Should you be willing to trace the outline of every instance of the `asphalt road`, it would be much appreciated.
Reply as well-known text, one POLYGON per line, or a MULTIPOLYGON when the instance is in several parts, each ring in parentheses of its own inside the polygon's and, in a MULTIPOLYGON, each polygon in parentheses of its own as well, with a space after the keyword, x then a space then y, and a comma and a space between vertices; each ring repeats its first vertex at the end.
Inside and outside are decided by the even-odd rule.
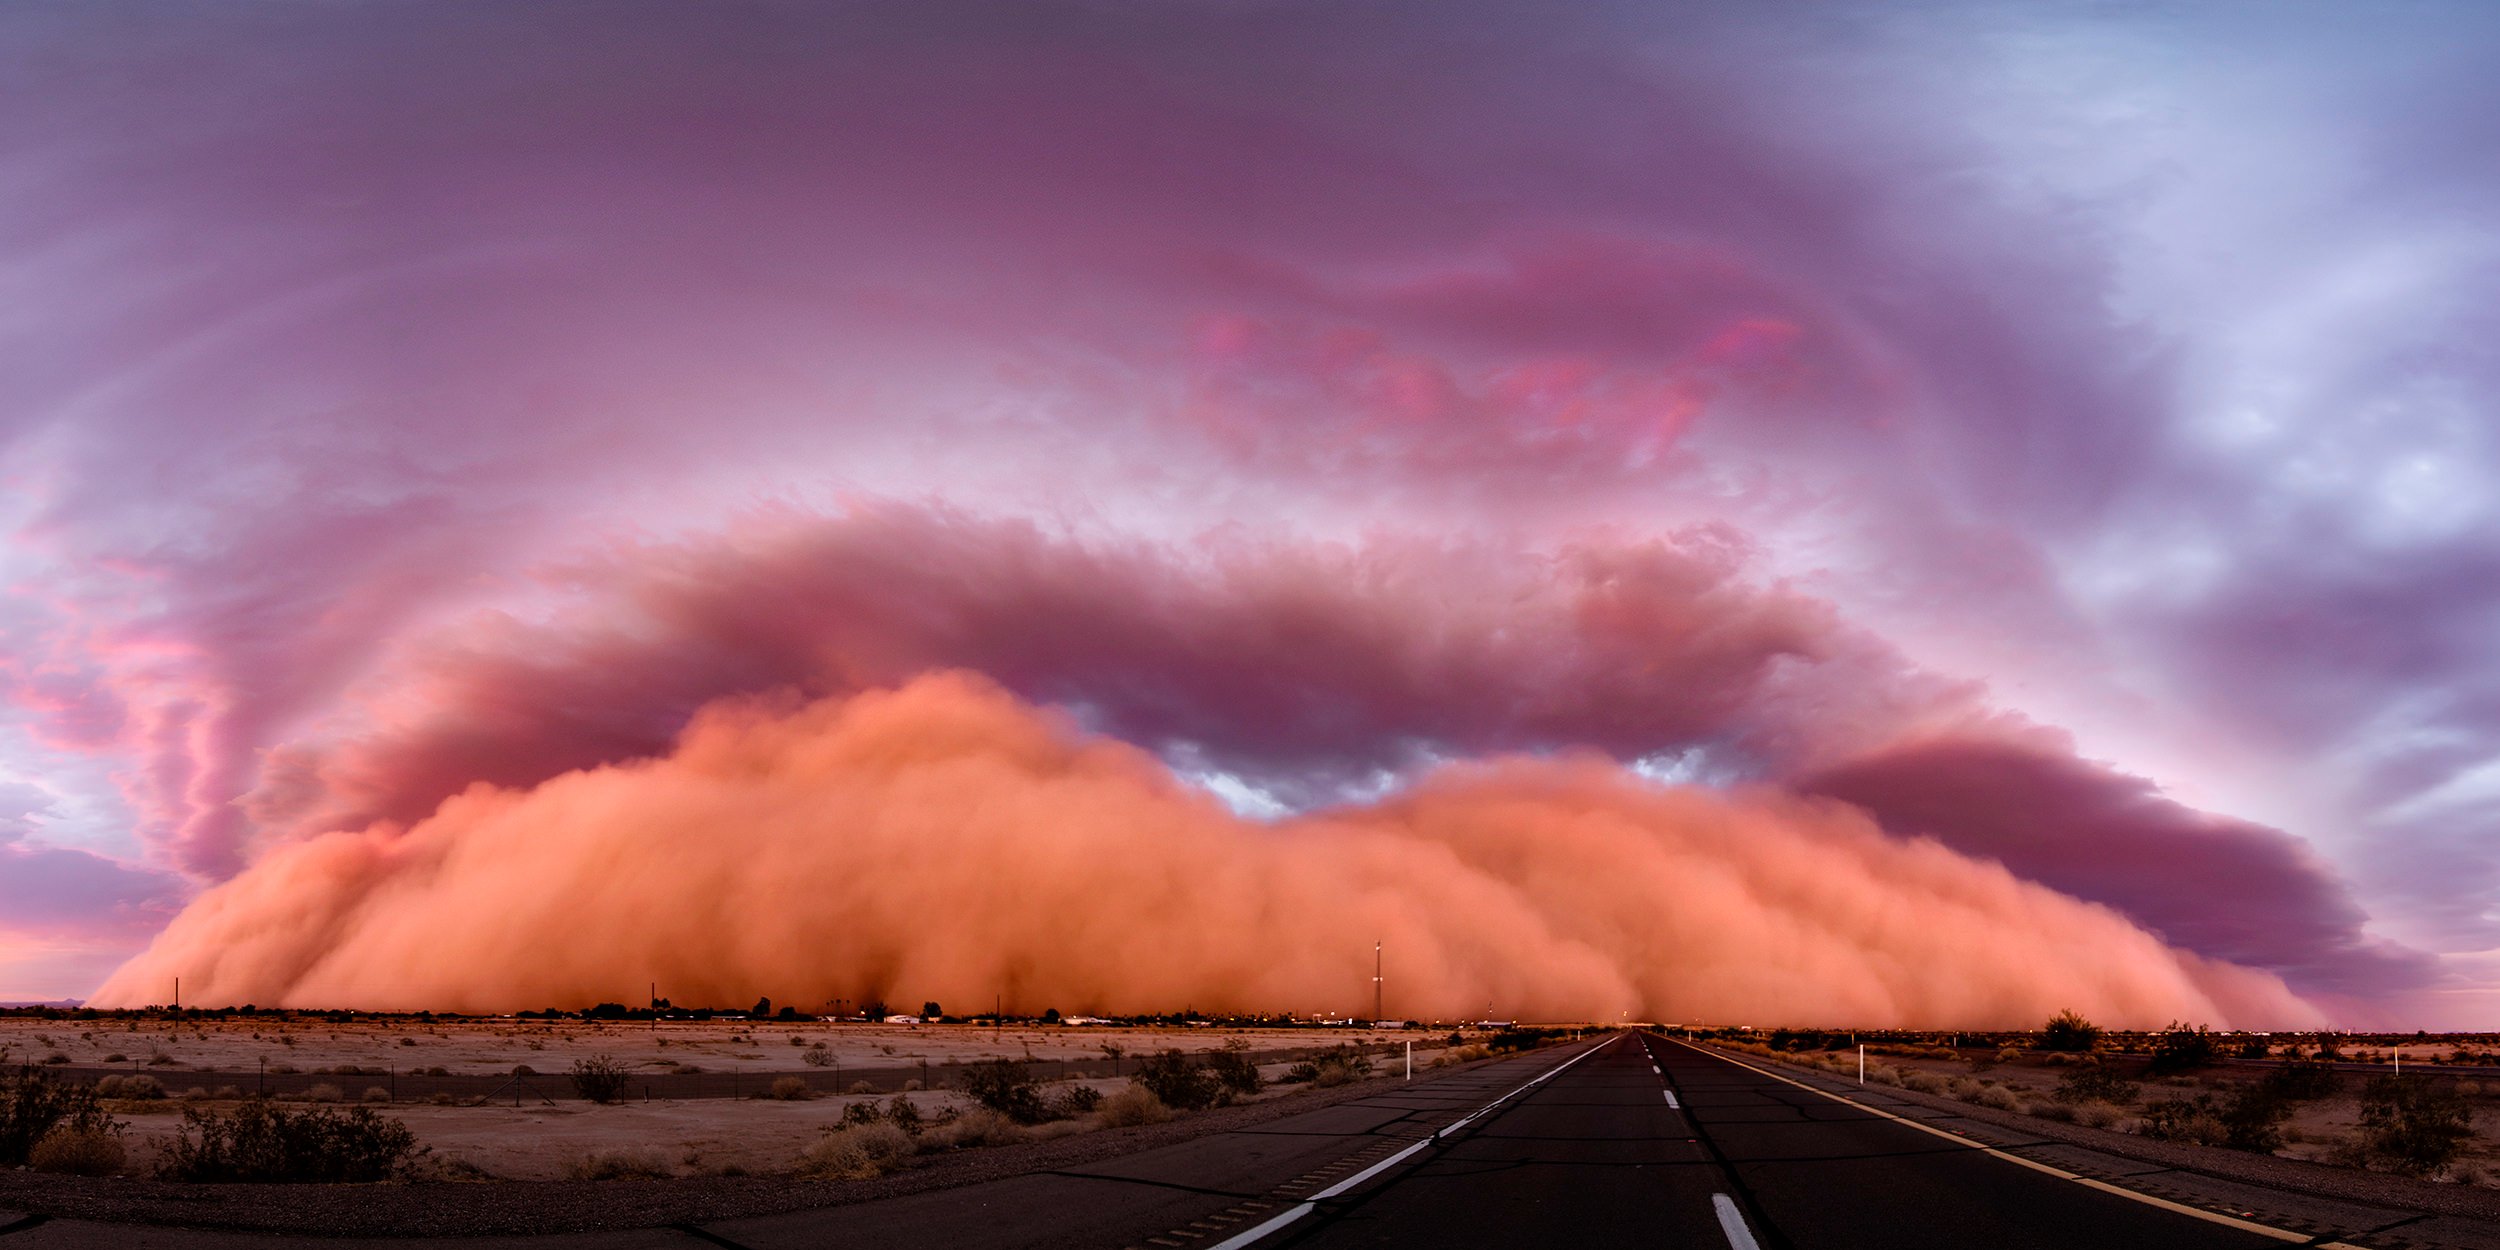
MULTIPOLYGON (((1102 1162, 872 1203, 685 1227, 460 1242, 396 1241, 398 1247, 509 1247, 513 1250, 773 1250, 914 1243, 964 1248, 1127 1247, 1282 1250, 1286 1247, 1548 1245, 1612 1242, 1734 1250, 2085 1247, 2435 1246, 2500 1249, 2500 1227, 2233 1183, 2064 1145, 1829 1079, 1770 1071, 1658 1036, 1622 1036, 1380 1087, 1355 1100, 1102 1162)), ((245 1236, 58 1221, 0 1232, 0 1250, 83 1250, 90 1247, 227 1250, 268 1243, 245 1236)))
POLYGON ((1317 1214, 1309 1228, 1274 1245, 1319 1248, 1639 1240, 1648 1244, 1773 1249, 1938 1247, 2260 1247, 2282 1241, 2108 1193, 2021 1166, 1662 1038, 1644 1037, 1610 1043, 1414 1170, 1336 1210, 1317 1214))

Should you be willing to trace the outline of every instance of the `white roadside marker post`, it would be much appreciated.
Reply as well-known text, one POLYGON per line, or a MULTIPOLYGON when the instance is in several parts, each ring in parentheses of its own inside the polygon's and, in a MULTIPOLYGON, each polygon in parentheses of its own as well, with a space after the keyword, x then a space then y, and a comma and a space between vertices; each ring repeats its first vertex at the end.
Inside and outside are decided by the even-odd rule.
POLYGON ((1412 1081, 1412 1042, 1409 1038, 1405 1043, 1405 1080, 1412 1081))
POLYGON ((1858 1047, 1858 1083, 1863 1086, 1865 1079, 1865 1046, 1861 1043, 1858 1047))

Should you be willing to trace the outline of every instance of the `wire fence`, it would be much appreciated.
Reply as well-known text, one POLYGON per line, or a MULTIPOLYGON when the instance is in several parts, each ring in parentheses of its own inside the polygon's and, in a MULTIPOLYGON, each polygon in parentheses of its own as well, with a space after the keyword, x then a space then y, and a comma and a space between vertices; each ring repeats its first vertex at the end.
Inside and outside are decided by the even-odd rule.
MULTIPOLYGON (((466 1101, 470 1099, 567 1100, 580 1098, 568 1066, 534 1071, 528 1066, 486 1073, 346 1065, 324 1071, 253 1069, 234 1070, 116 1065, 107 1067, 69 1065, 44 1068, 58 1079, 92 1085, 109 1078, 152 1077, 169 1097, 287 1097, 376 1102, 466 1101)), ((833 1062, 821 1067, 693 1070, 660 1063, 628 1067, 620 1097, 635 1100, 672 1100, 774 1096, 775 1088, 795 1079, 810 1096, 889 1093, 956 1087, 965 1062, 917 1060, 854 1066, 833 1062)), ((1135 1073, 1146 1052, 1110 1057, 1017 1059, 1035 1081, 1117 1078, 1135 1073)), ((1405 1042, 1398 1041, 1244 1051, 1257 1064, 1301 1063, 1348 1048, 1368 1056, 1399 1053, 1405 1042)), ((1217 1050, 1183 1051, 1200 1065, 1217 1050)))

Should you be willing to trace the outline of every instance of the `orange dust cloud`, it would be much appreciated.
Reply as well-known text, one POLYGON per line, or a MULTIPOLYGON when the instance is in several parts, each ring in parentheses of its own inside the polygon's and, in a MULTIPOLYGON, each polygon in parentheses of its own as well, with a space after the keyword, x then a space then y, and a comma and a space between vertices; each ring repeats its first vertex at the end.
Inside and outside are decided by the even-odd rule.
POLYGON ((1443 769, 1393 799, 1267 824, 1242 819, 1135 747, 1090 736, 971 675, 939 673, 894 689, 805 705, 743 699, 707 708, 666 757, 568 773, 523 791, 474 786, 411 827, 336 833, 281 847, 198 899, 94 996, 100 1006, 158 1001, 178 974, 189 1002, 482 1011, 640 999, 649 981, 680 1002, 939 1000, 1093 1012, 1279 1010, 1368 1013, 1373 941, 1386 942, 1390 1014, 1962 1026, 2027 1025, 2069 1006, 2112 1026, 2155 1026, 2173 1018, 2252 1027, 2314 1022, 2318 1014, 2271 975, 2180 953, 2123 918, 1927 841, 1899 841, 1836 801, 1654 785, 1598 759, 1504 759, 1443 769))

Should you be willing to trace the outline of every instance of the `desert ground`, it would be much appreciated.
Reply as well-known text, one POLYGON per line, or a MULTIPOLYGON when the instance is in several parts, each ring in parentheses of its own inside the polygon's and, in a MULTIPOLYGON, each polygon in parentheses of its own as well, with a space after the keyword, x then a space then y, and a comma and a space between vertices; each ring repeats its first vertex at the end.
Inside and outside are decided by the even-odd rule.
POLYGON ((131 1065, 179 1088, 184 1070, 249 1071, 266 1062, 309 1072, 328 1067, 415 1069, 440 1066, 456 1073, 492 1074, 525 1064, 544 1072, 560 1072, 577 1060, 603 1054, 633 1069, 688 1064, 762 1072, 807 1070, 802 1053, 820 1046, 844 1068, 962 1063, 991 1058, 1068 1061, 1102 1058, 1106 1044, 1132 1054, 1168 1049, 1214 1049, 1240 1038, 1256 1049, 1425 1040, 1445 1034, 1397 1030, 1078 1026, 882 1025, 818 1022, 599 1022, 469 1018, 426 1022, 402 1019, 335 1024, 317 1018, 211 1020, 106 1019, 89 1021, 0 1018, 0 1063, 40 1063, 57 1054, 79 1067, 131 1065))
MULTIPOLYGON (((1098 1073, 1113 1051, 1127 1058, 1169 1050, 1200 1052, 1235 1046, 1270 1052, 1356 1043, 1390 1053, 1380 1062, 1383 1076, 1399 1070, 1405 1043, 1413 1043, 1419 1069, 1446 1053, 1447 1031, 1084 1026, 875 1025, 819 1022, 599 1022, 505 1019, 330 1021, 265 1017, 251 1020, 0 1020, 0 1063, 31 1063, 83 1076, 105 1066, 156 1079, 163 1097, 111 1099, 111 1114, 127 1124, 128 1172, 145 1175, 183 1122, 183 1109, 231 1110, 256 1071, 338 1075, 286 1100, 369 1104, 408 1125, 427 1149, 426 1171, 453 1178, 550 1179, 596 1173, 601 1163, 636 1174, 766 1174, 789 1171, 858 1104, 890 1109, 898 1095, 931 1122, 972 1109, 972 1101, 949 1086, 961 1065, 998 1058, 1030 1062, 1047 1098, 1081 1085, 1108 1097, 1130 1084, 1118 1075, 1054 1080, 1064 1062, 1098 1073), (566 1074, 575 1061, 606 1058, 633 1072, 738 1071, 760 1096, 781 1076, 807 1076, 823 1091, 827 1071, 914 1069, 926 1074, 869 1096, 627 1098, 604 1106, 568 1097, 566 1074), (495 1076, 528 1066, 557 1098, 388 1097, 393 1083, 377 1074, 443 1070, 453 1075, 495 1076)), ((1082 1115, 1029 1130, 1044 1135, 1087 1130, 1094 1120, 1082 1115)), ((1292 1064, 1262 1063, 1261 1076, 1274 1083, 1292 1064)), ((1275 1097, 1293 1087, 1273 1085, 1255 1098, 1275 1097)))
MULTIPOLYGON (((2119 1053, 2100 1056, 2135 1085, 2126 1103, 2060 1101, 2056 1093, 2085 1057, 2032 1051, 1996 1053, 1886 1043, 1867 1046, 1867 1080, 2014 1112, 2145 1135, 2145 1111, 2160 1102, 2212 1096, 2219 1102, 2266 1076, 2266 1066, 2222 1063, 2170 1076, 2145 1073, 2142 1055, 2119 1053)), ((2443 1083, 2468 1101, 2473 1129, 2453 1163, 2438 1173, 2440 1180, 2500 1188, 2500 1078, 2445 1070, 2450 1064, 2492 1062, 2485 1038, 2462 1044, 2456 1041, 2347 1047, 2338 1058, 2355 1063, 2387 1063, 2400 1051, 2407 1078, 2443 1083)), ((2275 1155, 2323 1163, 2356 1166, 2353 1149, 2362 1129, 2361 1093, 2371 1073, 2339 1072, 2333 1093, 2292 1104, 2275 1155)), ((1858 1062, 1855 1050, 1775 1052, 1757 1044, 1721 1042, 1749 1054, 1853 1076, 1858 1062)))

